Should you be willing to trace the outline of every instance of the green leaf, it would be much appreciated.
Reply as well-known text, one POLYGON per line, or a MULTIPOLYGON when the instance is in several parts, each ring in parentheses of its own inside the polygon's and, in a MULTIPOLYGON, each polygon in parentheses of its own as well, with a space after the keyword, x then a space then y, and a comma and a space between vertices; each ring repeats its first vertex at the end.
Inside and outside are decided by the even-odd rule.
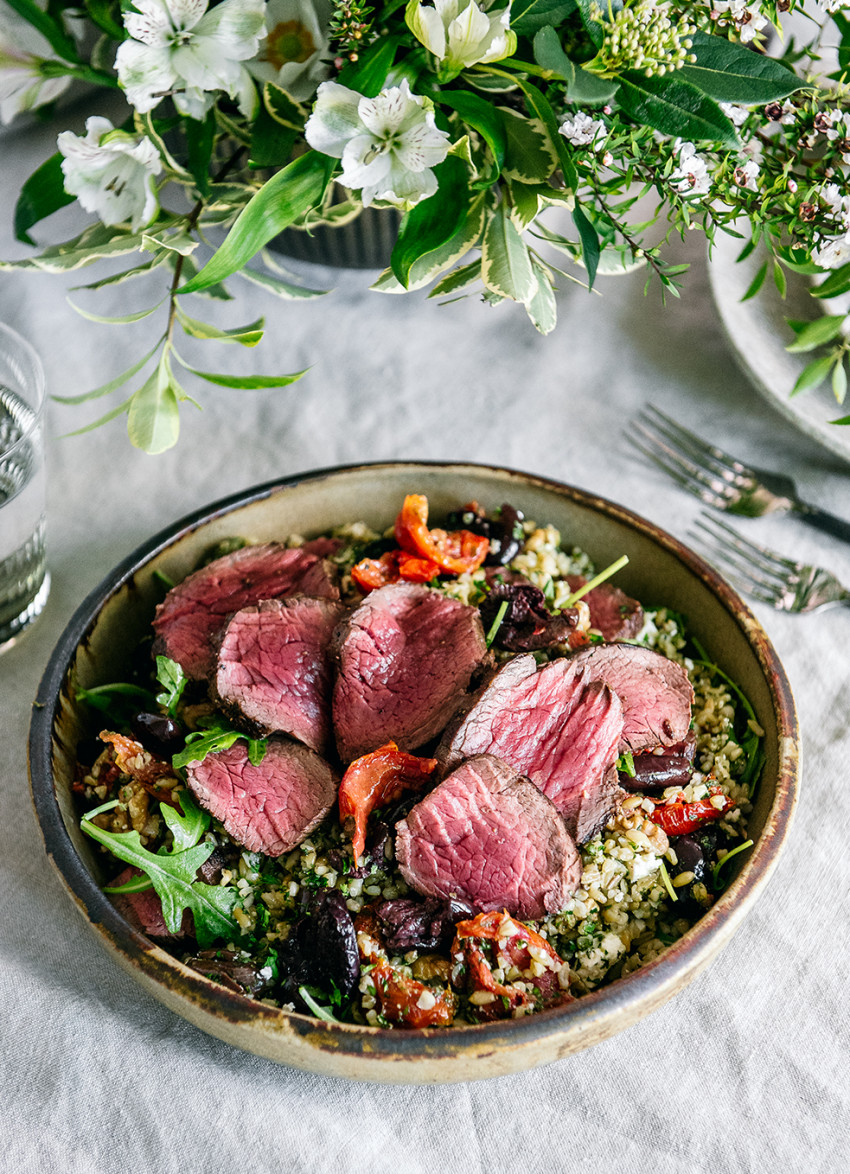
POLYGON ((156 696, 156 702, 166 709, 169 716, 174 716, 188 680, 181 665, 177 662, 163 655, 156 655, 156 678, 164 691, 156 696))
POLYGON ((534 59, 541 67, 567 83, 567 88, 574 84, 576 73, 575 67, 563 50, 560 38, 555 28, 550 25, 544 25, 535 34, 533 44, 534 59))
POLYGON ((678 79, 677 74, 647 77, 635 71, 628 71, 620 77, 619 105, 634 119, 666 134, 696 141, 716 141, 730 147, 739 146, 735 127, 714 101, 688 82, 678 79))
POLYGON ((60 57, 69 62, 77 63, 81 61, 73 38, 66 33, 60 19, 55 19, 31 0, 8 0, 9 6, 34 28, 38 30, 60 57))
POLYGON ((504 200, 496 210, 485 230, 482 246, 482 278, 488 289, 497 294, 525 304, 535 294, 537 284, 528 250, 520 234, 512 222, 507 204, 504 200))
POLYGON ((850 291, 850 262, 835 270, 822 282, 810 290, 812 296, 821 299, 827 299, 838 296, 850 291))
POLYGON ((526 312, 537 330, 542 334, 546 335, 554 329, 557 323, 557 305, 551 279, 548 274, 538 261, 532 258, 532 266, 537 282, 537 288, 533 296, 526 304, 526 312))
POLYGON ((141 388, 135 392, 130 401, 127 430, 131 443, 136 447, 152 455, 158 454, 173 446, 177 441, 179 433, 179 405, 177 392, 170 378, 165 353, 156 369, 141 388))
POLYGON ((768 262, 766 260, 759 268, 756 273, 746 291, 740 300, 744 302, 754 297, 760 290, 766 278, 768 266, 768 262))
MULTIPOLYGON (((598 49, 601 45, 606 32, 603 26, 593 15, 594 0, 577 0, 577 6, 579 10, 582 22, 592 42, 598 49)), ((610 20, 620 12, 624 6, 623 0, 603 0, 603 3, 598 5, 605 17, 610 20)))
POLYGON ((508 182, 512 203, 512 216, 518 228, 522 231, 534 221, 540 210, 539 186, 524 184, 517 180, 513 180, 508 182))
POLYGON ((81 317, 99 324, 114 325, 122 325, 131 324, 140 321, 154 313, 164 302, 165 298, 161 299, 157 304, 147 309, 121 316, 103 316, 94 314, 80 307, 66 297, 66 300, 73 310, 78 313, 81 317))
POLYGON ((570 150, 563 136, 559 133, 557 121, 549 101, 539 89, 526 80, 520 79, 518 83, 524 94, 529 108, 542 124, 549 139, 549 148, 553 150, 562 170, 566 187, 574 192, 578 185, 577 173, 571 157, 570 150))
POLYGON ((780 298, 784 299, 787 292, 787 281, 784 270, 779 262, 775 259, 773 267, 773 277, 775 286, 780 298))
POLYGON ((16 205, 14 215, 14 232, 17 240, 30 245, 36 244, 27 231, 40 221, 62 207, 74 202, 75 197, 66 192, 64 186, 64 178, 61 167, 62 157, 58 152, 45 161, 23 184, 16 205))
POLYGON ((117 407, 87 425, 64 434, 62 438, 82 435, 104 425, 109 422, 128 411, 134 397, 131 396, 117 407))
POLYGON ((117 285, 149 273, 166 261, 168 254, 165 249, 163 252, 149 261, 133 268, 109 275, 93 282, 72 286, 70 290, 97 290, 111 286, 117 285))
POLYGON ((111 394, 139 372, 153 356, 157 350, 164 337, 163 335, 154 345, 150 351, 128 369, 104 384, 88 392, 73 396, 51 396, 55 401, 64 404, 75 405, 111 394))
POLYGON ((816 359, 805 367, 795 383, 790 395, 795 396, 819 386, 829 375, 834 359, 831 353, 816 359))
POLYGON ((188 166, 200 195, 205 198, 210 195, 210 165, 216 128, 215 112, 211 109, 203 119, 187 118, 184 122, 187 145, 188 166))
MULTIPOLYGON (((164 920, 170 934, 180 934, 183 916, 187 909, 191 911, 199 947, 206 948, 218 941, 239 938, 241 931, 231 915, 238 900, 237 891, 225 887, 209 885, 196 879, 197 870, 212 854, 215 845, 207 843, 176 853, 154 854, 143 846, 138 832, 109 833, 90 821, 103 807, 87 814, 80 822, 83 832, 101 844, 120 860, 139 869, 149 877, 161 901, 164 920)), ((104 807, 114 807, 114 801, 104 807)))
POLYGON ((504 161, 506 148, 506 135, 503 122, 492 103, 468 91, 442 91, 439 96, 439 102, 457 112, 463 120, 483 137, 493 156, 495 173, 500 172, 504 161))
POLYGON ((174 158, 158 128, 158 124, 152 112, 141 114, 136 112, 134 116, 134 123, 136 132, 148 138, 154 143, 166 167, 182 180, 191 181, 192 175, 174 158))
POLYGON ((473 246, 479 243, 485 217, 486 195, 482 192, 473 198, 464 222, 454 236, 443 245, 414 263, 411 269, 407 288, 399 282, 390 269, 385 270, 370 288, 374 291, 387 294, 399 294, 423 288, 465 256, 473 246))
POLYGON ((559 26, 565 18, 577 8, 576 0, 514 0, 511 9, 510 23, 512 30, 521 35, 529 35, 544 26, 559 26))
POLYGON ((825 315, 810 323, 801 330, 794 341, 785 348, 789 353, 805 353, 829 342, 838 337, 845 322, 845 315, 825 315))
POLYGON ((428 298, 443 297, 468 287, 481 279, 481 259, 476 260, 449 273, 429 292, 428 298))
POLYGON ((421 201, 403 216, 389 264, 398 281, 407 289, 411 271, 414 264, 451 240, 465 222, 469 208, 469 193, 466 168, 460 160, 448 157, 434 169, 438 182, 438 190, 434 195, 421 201))
POLYGON ((281 126, 300 133, 303 129, 309 113, 308 109, 293 98, 287 91, 268 81, 263 88, 263 105, 270 117, 281 126))
POLYGON ((210 815, 198 805, 189 791, 185 790, 176 795, 182 810, 179 811, 165 802, 161 803, 160 810, 164 820, 173 835, 172 853, 182 852, 195 847, 200 841, 210 824, 210 815))
POLYGON ((284 281, 262 271, 245 268, 239 271, 238 276, 269 291, 285 300, 310 300, 321 297, 326 296, 329 291, 310 288, 291 282, 284 281))
POLYGON ((199 339, 226 342, 235 342, 248 347, 253 347, 261 341, 263 335, 264 317, 241 327, 236 327, 229 329, 222 329, 188 316, 177 303, 175 308, 178 321, 186 334, 199 339))
POLYGON ((781 62, 747 48, 738 42, 696 31, 692 37, 692 50, 698 61, 683 66, 676 74, 717 101, 738 103, 749 106, 766 103, 783 98, 802 87, 804 81, 781 62))
POLYGON ((848 378, 843 356, 839 356, 832 373, 832 387, 835 398, 839 404, 843 404, 846 397, 848 382, 848 378))
POLYGON ((576 205, 573 210, 572 215, 582 246, 582 260, 588 275, 588 290, 592 289, 595 279, 601 251, 601 247, 598 233, 580 206, 576 205))
POLYGON ((572 83, 567 88, 566 96, 569 101, 582 106, 587 105, 603 105, 612 99, 619 89, 619 81, 615 79, 602 78, 578 66, 575 70, 575 77, 572 83))
POLYGON ((161 248, 176 253, 182 256, 189 256, 198 248, 199 242, 188 233, 183 226, 179 225, 172 230, 171 228, 158 232, 143 232, 141 250, 156 254, 161 248))
POLYGON ((282 167, 292 158, 293 149, 298 138, 298 132, 283 126, 271 116, 262 104, 252 127, 251 147, 248 166, 253 169, 259 170, 282 167))
POLYGON ((284 387, 290 385, 303 377, 307 369, 294 373, 275 376, 218 374, 199 370, 192 367, 175 353, 177 359, 186 370, 209 383, 219 386, 241 390, 253 390, 284 387))
POLYGON ((506 134, 506 148, 503 174, 508 178, 531 184, 545 182, 557 166, 557 160, 539 121, 528 119, 508 108, 499 108, 498 112, 501 117, 506 134))
POLYGON ((402 38, 396 35, 380 37, 359 55, 357 62, 346 64, 338 76, 337 82, 370 98, 375 97, 383 88, 395 57, 396 50, 402 38))
POLYGON ((108 34, 111 39, 120 42, 125 38, 126 32, 122 25, 114 19, 113 12, 115 6, 112 0, 84 0, 84 6, 94 24, 108 34))
POLYGON ((89 227, 78 237, 62 244, 49 247, 36 257, 17 262, 0 262, 0 271, 13 269, 34 270, 55 273, 72 271, 108 257, 118 256, 139 251, 142 239, 141 234, 132 234, 120 228, 106 226, 99 223, 89 227))
POLYGON ((224 242, 200 273, 178 291, 181 295, 218 283, 239 270, 270 240, 311 208, 319 205, 329 182, 335 161, 314 151, 309 151, 278 172, 261 188, 242 211, 224 242))

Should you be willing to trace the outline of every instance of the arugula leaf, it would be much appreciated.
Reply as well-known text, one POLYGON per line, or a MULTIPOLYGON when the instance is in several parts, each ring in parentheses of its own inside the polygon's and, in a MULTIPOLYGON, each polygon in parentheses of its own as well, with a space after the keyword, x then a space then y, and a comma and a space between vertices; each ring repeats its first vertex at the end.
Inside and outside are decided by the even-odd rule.
POLYGON ((201 840, 210 823, 210 814, 201 808, 187 789, 176 795, 183 812, 179 812, 167 803, 161 803, 160 810, 164 820, 173 835, 173 845, 172 854, 194 848, 201 840))
POLYGON ((81 821, 81 829, 119 859, 139 869, 148 876, 161 902, 164 920, 170 933, 179 934, 185 909, 192 913, 196 938, 201 948, 206 948, 221 940, 229 941, 241 936, 241 932, 231 913, 238 900, 238 893, 233 889, 210 885, 196 879, 197 869, 212 855, 214 844, 206 843, 175 853, 155 854, 143 846, 138 832, 109 833, 92 822, 94 816, 115 806, 118 801, 112 801, 86 814, 81 821))
POLYGON ((157 681, 163 686, 164 692, 156 694, 156 701, 165 708, 169 716, 174 716, 188 680, 180 664, 166 656, 158 655, 156 659, 157 669, 156 673, 157 681))
POLYGON ((176 769, 182 769, 190 763, 202 761, 208 754, 227 750, 241 738, 247 743, 249 762, 253 765, 259 765, 265 754, 268 743, 266 738, 252 739, 235 729, 219 716, 202 719, 203 729, 191 733, 187 736, 185 749, 173 757, 172 764, 176 769))
POLYGON ((617 770, 626 774, 630 777, 636 777, 636 773, 635 769, 633 756, 631 752, 625 752, 618 757, 617 764, 617 770))

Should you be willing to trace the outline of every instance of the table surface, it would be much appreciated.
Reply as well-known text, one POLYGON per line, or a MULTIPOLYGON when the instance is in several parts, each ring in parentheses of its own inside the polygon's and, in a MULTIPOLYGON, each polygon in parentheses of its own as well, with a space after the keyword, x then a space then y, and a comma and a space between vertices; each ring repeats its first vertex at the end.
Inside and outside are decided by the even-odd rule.
MULTIPOLYGON (((321 1078, 244 1054, 201 1033, 148 997, 105 953, 73 908, 46 857, 27 794, 26 743, 30 705, 50 652, 77 605, 118 561, 155 531, 206 503, 266 480, 328 465, 393 458, 470 460, 530 470, 614 499, 685 539, 699 504, 632 457, 623 429, 638 406, 649 400, 745 459, 791 473, 811 500, 850 516, 848 469, 777 415, 742 379, 723 339, 707 286, 703 240, 695 232, 677 251, 691 266, 684 298, 662 307, 656 291, 644 296, 643 274, 600 281, 600 297, 571 286, 559 295, 560 328, 542 339, 516 306, 489 307, 472 298, 445 308, 418 295, 392 298, 367 291, 367 275, 300 266, 307 281, 336 292, 314 303, 285 303, 243 282, 235 306, 202 303, 222 324, 267 317, 267 337, 254 352, 202 343, 184 349, 200 366, 277 372, 312 367, 304 381, 282 391, 240 392, 200 387, 201 413, 186 405, 179 447, 154 459, 129 447, 121 422, 73 438, 62 435, 94 418, 96 408, 49 408, 49 561, 54 584, 44 615, 0 660, 0 866, 4 893, 0 999, 4 1062, 0 1068, 0 1141, 9 1170, 93 1174, 115 1171, 373 1171, 378 1172, 568 1170, 579 1165, 624 1172, 838 1171, 848 1123, 848 853, 846 847, 850 612, 792 618, 755 606, 786 667, 796 696, 805 748, 804 784, 790 841, 766 893, 720 958, 674 1001, 623 1034, 551 1067, 485 1082, 439 1087, 382 1087, 321 1078)), ((42 354, 51 394, 79 394, 127 368, 157 336, 158 316, 135 327, 106 327, 81 319, 64 299, 92 270, 62 278, 34 273, 0 273, 0 318, 30 340, 42 354)), ((11 234, 11 211, 22 180, 52 151, 55 130, 32 121, 6 130, 0 139, 0 257, 27 255, 11 234)), ((787 518, 756 522, 765 543, 825 564, 850 583, 850 549, 787 518)), ((121 314, 151 303, 155 286, 138 284, 71 296, 96 313, 121 314)), ((75 214, 68 210, 38 229, 43 244, 59 240, 75 214)), ((83 115, 71 108, 65 124, 79 130, 83 115)))

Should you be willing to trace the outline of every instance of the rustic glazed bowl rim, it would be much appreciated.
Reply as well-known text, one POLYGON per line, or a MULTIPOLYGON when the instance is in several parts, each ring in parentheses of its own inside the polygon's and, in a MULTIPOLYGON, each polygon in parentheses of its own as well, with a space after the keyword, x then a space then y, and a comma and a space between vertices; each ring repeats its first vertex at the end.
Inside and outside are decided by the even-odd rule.
POLYGON ((265 482, 208 504, 159 531, 119 563, 82 602, 69 621, 48 662, 34 702, 29 741, 29 768, 32 797, 47 854, 82 913, 107 942, 131 963, 202 1010, 231 1023, 286 1021, 291 1029, 327 1052, 409 1060, 448 1057, 472 1045, 485 1061, 487 1043, 510 1039, 512 1044, 525 1045, 552 1035, 603 1026, 631 1011, 636 1018, 650 995, 657 1003, 674 993, 684 976, 697 973, 717 949, 715 938, 723 929, 729 938, 769 880, 787 836, 797 798, 798 762, 798 724, 790 686, 774 648, 751 611, 724 579, 694 552, 658 526, 619 504, 559 481, 502 466, 458 461, 398 460, 332 466, 265 482), (755 656, 768 687, 777 727, 778 755, 776 789, 766 824, 734 881, 690 930, 655 960, 611 984, 563 1006, 520 1019, 441 1029, 398 1030, 329 1022, 269 1006, 230 991, 181 963, 130 926, 102 891, 77 852, 62 819, 52 773, 52 742, 63 685, 77 649, 94 627, 104 606, 144 565, 173 544, 220 517, 294 487, 360 471, 393 471, 402 469, 495 474, 553 494, 630 527, 671 554, 707 587, 738 627, 755 656))

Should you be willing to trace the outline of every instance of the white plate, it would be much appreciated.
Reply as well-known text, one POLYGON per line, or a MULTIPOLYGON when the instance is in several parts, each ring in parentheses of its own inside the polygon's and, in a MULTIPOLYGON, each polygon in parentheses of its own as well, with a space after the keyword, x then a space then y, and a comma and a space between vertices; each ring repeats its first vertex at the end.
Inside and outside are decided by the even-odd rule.
POLYGON ((764 258, 759 249, 740 264, 735 260, 745 242, 719 232, 708 267, 713 297, 725 331, 739 365, 756 388, 792 423, 846 461, 850 461, 850 426, 832 425, 829 421, 848 414, 848 406, 837 403, 828 384, 791 398, 790 393, 800 373, 813 356, 787 353, 785 346, 793 340, 793 335, 785 318, 815 319, 819 312, 818 302, 810 296, 807 278, 788 272, 788 291, 785 300, 781 299, 769 273, 760 291, 754 298, 742 303, 741 298, 748 288, 764 258))

